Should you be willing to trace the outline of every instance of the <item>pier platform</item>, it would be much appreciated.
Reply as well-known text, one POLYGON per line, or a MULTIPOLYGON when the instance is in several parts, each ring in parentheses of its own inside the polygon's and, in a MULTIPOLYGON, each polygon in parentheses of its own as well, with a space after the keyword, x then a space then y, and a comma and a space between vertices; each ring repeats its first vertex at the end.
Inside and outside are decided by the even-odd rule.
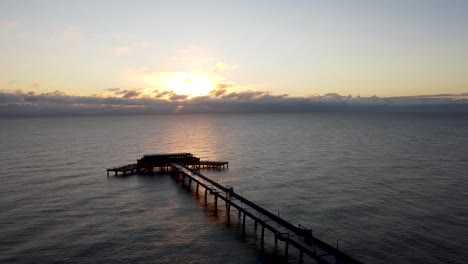
POLYGON ((107 171, 107 175, 108 177, 110 172, 114 172, 114 176, 125 176, 135 174, 138 172, 138 165, 136 164, 128 164, 130 165, 125 165, 120 167, 108 168, 107 171))
POLYGON ((200 169, 206 169, 204 168, 213 169, 224 169, 229 167, 229 163, 226 161, 200 161, 199 163, 200 169))

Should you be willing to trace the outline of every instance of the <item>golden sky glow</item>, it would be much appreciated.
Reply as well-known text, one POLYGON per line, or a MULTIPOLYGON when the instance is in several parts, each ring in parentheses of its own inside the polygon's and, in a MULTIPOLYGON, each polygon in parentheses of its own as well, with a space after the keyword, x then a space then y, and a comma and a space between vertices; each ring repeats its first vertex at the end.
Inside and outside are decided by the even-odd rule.
POLYGON ((113 89, 142 91, 138 96, 149 96, 156 91, 170 91, 190 98, 206 94, 218 87, 234 92, 249 90, 304 97, 332 93, 366 96, 406 96, 426 94, 467 93, 468 86, 468 1, 437 1, 427 0, 405 1, 307 1, 275 3, 268 1, 253 4, 249 1, 217 2, 179 1, 163 2, 142 0, 129 6, 111 1, 32 1, 26 6, 20 1, 0 0, 0 91, 22 90, 45 93, 57 90, 74 95, 97 95, 113 89))
POLYGON ((147 85, 156 89, 173 91, 180 95, 186 95, 190 98, 197 96, 202 96, 206 95, 215 88, 213 85, 214 80, 209 75, 200 73, 176 72, 169 72, 165 73, 158 73, 145 75, 141 76, 141 77, 147 85))

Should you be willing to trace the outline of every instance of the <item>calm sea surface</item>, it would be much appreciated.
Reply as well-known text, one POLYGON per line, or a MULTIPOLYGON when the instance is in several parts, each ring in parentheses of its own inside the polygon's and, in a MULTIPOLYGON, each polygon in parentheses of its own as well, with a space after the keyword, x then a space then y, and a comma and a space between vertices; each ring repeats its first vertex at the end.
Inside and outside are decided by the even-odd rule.
MULTIPOLYGON (((371 114, 318 113, 312 114, 194 115, 0 119, 0 263, 275 263, 285 251, 281 242, 276 249, 268 231, 265 252, 260 251, 259 231, 255 232, 253 222, 247 222, 247 233, 243 236, 236 215, 228 226, 223 212, 215 216, 210 202, 207 207, 191 193, 181 188, 167 175, 117 177, 106 178, 106 168, 131 163, 146 153, 191 152, 204 159, 229 160, 229 169, 221 172, 207 171, 207 175, 226 185, 231 185, 245 196, 293 223, 313 228, 313 234, 335 246, 338 240, 339 248, 365 263, 468 263, 468 115, 454 114, 371 114)), ((297 251, 290 250, 290 262, 298 261, 297 251)))

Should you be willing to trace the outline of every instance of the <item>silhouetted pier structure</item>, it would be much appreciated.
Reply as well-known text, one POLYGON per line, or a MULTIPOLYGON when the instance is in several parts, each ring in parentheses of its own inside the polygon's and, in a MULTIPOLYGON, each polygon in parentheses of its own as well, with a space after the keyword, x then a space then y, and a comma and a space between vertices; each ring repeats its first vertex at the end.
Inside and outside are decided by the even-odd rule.
MULTIPOLYGON (((200 187, 204 188, 204 197, 205 205, 208 201, 208 194, 214 196, 215 215, 218 211, 218 200, 224 201, 228 224, 231 220, 231 207, 237 210, 239 221, 242 221, 242 229, 245 233, 246 219, 247 217, 254 221, 256 231, 259 224, 261 231, 261 247, 264 248, 265 230, 273 232, 275 245, 280 241, 284 242, 286 259, 288 259, 289 251, 289 246, 294 246, 299 252, 299 258, 302 263, 304 254, 312 258, 316 263, 339 264, 345 264, 349 263, 356 264, 361 263, 348 255, 336 248, 313 236, 312 230, 306 228, 301 225, 296 226, 283 219, 279 216, 265 209, 235 192, 233 186, 224 186, 200 173, 200 159, 195 157, 189 153, 177 153, 175 154, 168 154, 146 155, 135 164, 107 170, 109 177, 109 171, 114 171, 117 176, 119 171, 124 175, 128 175, 132 172, 141 173, 153 173, 156 167, 164 171, 170 170, 182 184, 182 185, 192 192, 192 186, 198 197, 200 193, 200 187)), ((215 162, 211 161, 206 163, 206 166, 214 166, 218 168, 223 168, 229 163, 225 162, 215 162)))
POLYGON ((111 172, 114 172, 114 176, 126 176, 134 174, 152 174, 158 171, 166 172, 170 169, 173 163, 181 164, 195 170, 202 169, 225 169, 229 167, 229 163, 226 161, 203 161, 189 153, 171 153, 167 154, 148 154, 137 160, 137 163, 107 169, 107 176, 109 176, 111 172))
POLYGON ((199 164, 200 168, 217 169, 224 169, 229 167, 228 162, 222 161, 200 161, 199 164))

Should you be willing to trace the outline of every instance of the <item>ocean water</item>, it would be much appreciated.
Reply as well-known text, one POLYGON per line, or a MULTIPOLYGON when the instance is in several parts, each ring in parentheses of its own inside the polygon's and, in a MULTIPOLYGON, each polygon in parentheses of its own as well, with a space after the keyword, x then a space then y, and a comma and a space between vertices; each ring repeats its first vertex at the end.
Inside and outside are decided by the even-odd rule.
MULTIPOLYGON (((233 216, 229 226, 222 209, 216 217, 213 212, 212 200, 206 205, 192 193, 184 190, 168 175, 116 177, 106 177, 106 168, 131 163, 146 153, 191 152, 203 159, 230 161, 229 169, 224 171, 205 171, 204 174, 226 185, 231 185, 245 196, 293 223, 312 228, 314 235, 339 248, 364 263, 468 263, 468 115, 445 113, 312 113, 304 114, 196 115, 122 116, 2 119, 0 129, 0 263, 274 263, 280 261, 284 252, 281 242, 275 248, 271 234, 267 234, 265 251, 261 251, 258 232, 248 220, 246 235, 242 234, 237 218, 233 216)), ((298 253, 291 248, 289 262, 298 261, 298 253)))

